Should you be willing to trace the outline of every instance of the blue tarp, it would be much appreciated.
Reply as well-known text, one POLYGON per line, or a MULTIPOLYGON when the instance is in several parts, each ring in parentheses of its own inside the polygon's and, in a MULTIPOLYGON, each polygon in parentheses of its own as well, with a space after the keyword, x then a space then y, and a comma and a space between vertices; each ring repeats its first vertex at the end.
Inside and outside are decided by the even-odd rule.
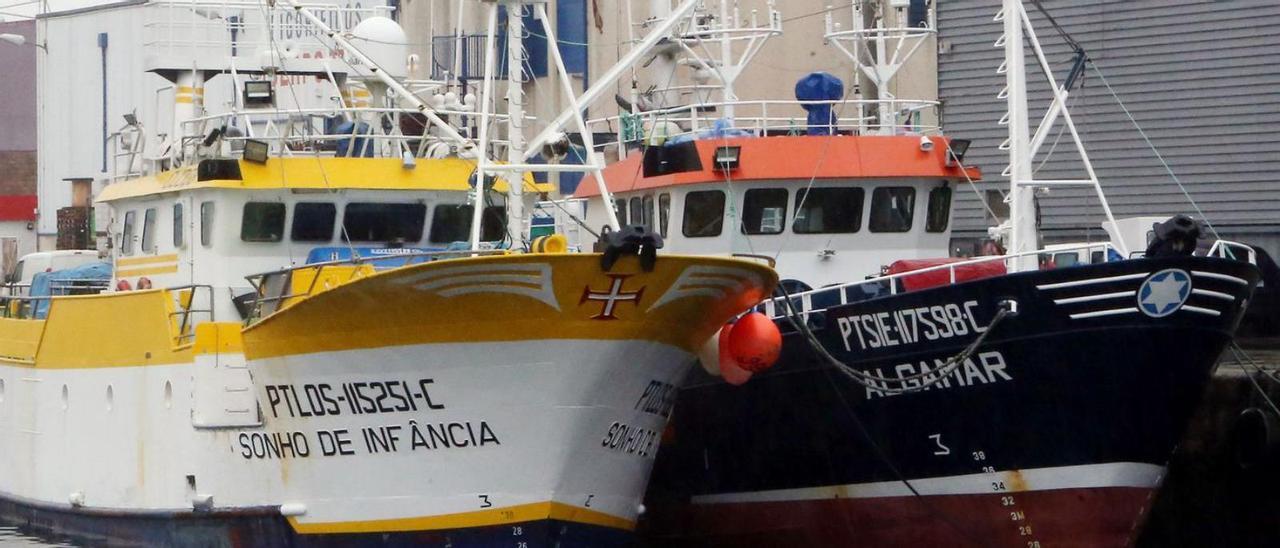
MULTIPOLYGON (((814 72, 800 79, 795 86, 795 94, 798 101, 834 101, 842 99, 844 95, 843 82, 838 78, 826 72, 814 72)), ((838 123, 831 104, 806 104, 802 106, 808 113, 808 125, 807 134, 812 135, 829 135, 833 133, 838 123)))
POLYGON ((750 137, 755 135, 751 132, 732 127, 730 120, 722 118, 715 121, 712 128, 702 131, 696 134, 689 134, 679 135, 670 139, 664 144, 677 144, 690 141, 738 137, 750 137))
MULTIPOLYGON (((96 262, 58 271, 37 273, 33 278, 29 296, 34 297, 49 297, 70 294, 67 290, 74 282, 83 281, 102 282, 105 286, 112 278, 111 264, 104 262, 96 262)), ((49 299, 41 299, 34 302, 33 317, 38 318, 45 318, 48 312, 50 303, 49 299)))

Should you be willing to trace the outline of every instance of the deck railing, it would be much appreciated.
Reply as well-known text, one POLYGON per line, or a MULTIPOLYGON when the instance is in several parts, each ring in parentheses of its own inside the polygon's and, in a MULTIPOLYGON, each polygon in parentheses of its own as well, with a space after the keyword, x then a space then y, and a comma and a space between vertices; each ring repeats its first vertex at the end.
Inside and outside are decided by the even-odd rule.
MULTIPOLYGON (((885 295, 896 295, 899 291, 900 281, 906 278, 937 272, 947 271, 949 284, 957 283, 957 271, 969 266, 999 262, 1008 262, 1022 257, 1048 255, 1065 252, 1102 250, 1106 256, 1115 250, 1111 243, 1105 242, 1001 255, 986 256, 899 273, 870 277, 865 280, 836 285, 790 294, 792 306, 806 320, 810 314, 823 312, 828 309, 885 295), (850 290, 861 289, 862 294, 860 299, 852 299, 850 290)), ((1256 251, 1242 243, 1218 239, 1204 255, 1256 264, 1256 251)), ((779 296, 763 302, 758 308, 769 317, 776 319, 788 314, 785 301, 786 297, 779 296)))

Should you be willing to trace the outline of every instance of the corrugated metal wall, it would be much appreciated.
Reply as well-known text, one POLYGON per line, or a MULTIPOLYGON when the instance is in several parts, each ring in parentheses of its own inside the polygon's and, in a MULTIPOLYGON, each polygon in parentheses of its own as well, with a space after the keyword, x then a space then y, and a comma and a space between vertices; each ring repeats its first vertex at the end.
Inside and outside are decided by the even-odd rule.
MULTIPOLYGON (((1275 240, 1280 234, 1280 70, 1280 1, 1266 0, 1043 0, 1044 7, 1085 49, 1186 186, 1189 193, 1223 235, 1246 235, 1255 240, 1275 240)), ((1002 30, 993 17, 1001 3, 997 0, 939 0, 939 95, 943 103, 943 126, 952 137, 974 139, 965 162, 981 166, 989 182, 978 185, 981 189, 1007 188, 1000 176, 1008 155, 996 149, 1006 136, 1004 128, 996 125, 1006 106, 997 96, 1004 78, 995 74, 1004 50, 992 46, 1002 30)), ((1073 114, 1117 217, 1195 212, 1093 70, 1087 70, 1083 89, 1073 92, 1073 114)), ((1041 200, 1043 232, 1046 240, 1075 240, 1097 231, 1102 215, 1090 188, 1055 189, 1041 200)), ((1026 6, 1060 82, 1069 68, 1073 52, 1029 1, 1026 6)), ((991 221, 975 193, 957 192, 956 237, 982 237, 991 221)), ((1082 176, 1068 134, 1062 134, 1054 153, 1038 168, 1037 179, 1055 179, 1082 176)), ((1036 64, 1028 57, 1032 96, 1031 120, 1038 121, 1050 97, 1036 64)), ((1044 148, 1048 151, 1058 134, 1055 129, 1044 148)))

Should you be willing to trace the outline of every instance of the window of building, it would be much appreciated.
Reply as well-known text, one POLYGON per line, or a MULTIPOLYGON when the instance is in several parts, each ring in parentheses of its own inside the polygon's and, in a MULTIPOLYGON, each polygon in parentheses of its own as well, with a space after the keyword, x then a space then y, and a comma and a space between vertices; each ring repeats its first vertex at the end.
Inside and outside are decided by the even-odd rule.
POLYGON ((788 191, 784 189, 750 189, 745 193, 742 217, 742 232, 746 234, 780 234, 785 226, 788 191))
POLYGON ((911 229, 913 218, 915 189, 910 187, 877 187, 873 192, 869 222, 869 229, 873 232, 906 232, 911 229))
POLYGON ((797 193, 793 231, 802 234, 856 233, 860 230, 865 192, 862 188, 843 188, 811 188, 797 193))
POLYGON ((422 240, 426 214, 426 205, 419 203, 350 203, 345 207, 343 227, 346 237, 352 241, 365 242, 400 242, 415 243, 422 240))
POLYGON ((286 207, 283 203, 267 202, 250 202, 245 204, 243 211, 241 234, 242 241, 251 242, 278 242, 282 240, 284 224, 286 213, 286 207))
POLYGON ((183 204, 179 202, 173 205, 173 245, 175 249, 180 248, 184 245, 184 219, 183 204))
POLYGON ((661 234, 664 238, 668 236, 668 231, 670 215, 671 197, 669 193, 659 194, 658 201, 659 229, 661 234))
POLYGON ((146 254, 155 253, 156 249, 155 244, 155 236, 157 212, 157 208, 147 208, 144 213, 144 223, 142 233, 142 239, 140 252, 146 254))
MULTIPOLYGON (((435 206, 429 236, 430 242, 438 244, 444 244, 469 241, 473 210, 472 205, 443 204, 435 206)), ((496 241, 504 239, 505 206, 488 206, 482 216, 481 239, 485 241, 496 241)))
POLYGON ((333 203, 323 202, 299 202, 294 207, 294 212, 291 229, 291 237, 293 241, 306 242, 328 242, 332 240, 336 214, 336 207, 333 203))
POLYGON ((947 229, 949 218, 952 194, 952 190, 947 186, 932 189, 929 194, 929 198, 927 206, 926 231, 934 233, 943 232, 947 229))
POLYGON ((712 237, 720 235, 723 227, 725 208, 725 192, 717 190, 689 192, 685 197, 682 228, 685 237, 712 237))
POLYGON ((120 246, 122 255, 131 255, 133 252, 133 241, 135 233, 135 224, 136 216, 134 211, 129 211, 125 213, 120 246))
POLYGON ((211 201, 201 202, 200 210, 201 228, 201 245, 207 247, 212 246, 212 241, 214 217, 214 206, 215 202, 211 201))

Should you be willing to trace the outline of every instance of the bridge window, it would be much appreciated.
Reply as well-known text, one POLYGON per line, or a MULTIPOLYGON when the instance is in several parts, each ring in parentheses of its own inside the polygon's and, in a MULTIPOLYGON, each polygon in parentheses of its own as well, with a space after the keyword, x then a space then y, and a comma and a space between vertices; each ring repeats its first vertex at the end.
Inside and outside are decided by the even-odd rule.
POLYGON ((175 249, 180 248, 184 245, 184 225, 183 204, 179 202, 173 205, 173 245, 175 249))
POLYGON ((337 207, 332 203, 322 202, 299 202, 294 207, 294 214, 291 229, 291 237, 293 241, 306 242, 328 242, 332 240, 337 207))
POLYGON ((911 187, 877 187, 873 192, 869 222, 869 227, 872 232, 906 232, 910 230, 912 225, 914 207, 915 189, 911 187))
POLYGON ((793 227, 794 232, 804 234, 856 233, 860 230, 865 192, 862 188, 811 188, 806 190, 800 190, 797 194, 796 212, 793 227))
POLYGON ((651 195, 645 195, 642 200, 642 205, 644 224, 651 229, 654 227, 654 197, 651 195))
POLYGON ((121 239, 121 243, 120 247, 122 255, 131 255, 133 251, 133 240, 135 232, 135 224, 136 216, 134 211, 129 211, 125 213, 121 239))
POLYGON ((283 203, 265 202, 250 202, 245 204, 243 211, 241 234, 241 240, 248 242, 277 242, 282 241, 286 207, 283 203))
MULTIPOLYGON (((429 239, 432 243, 441 244, 470 241, 470 228, 474 209, 470 205, 442 204, 435 207, 430 231, 429 239)), ((481 239, 485 241, 497 241, 505 238, 504 229, 505 206, 488 206, 482 216, 481 239)))
POLYGON ((422 239, 427 207, 420 203, 351 203, 346 206, 343 222, 343 228, 347 237, 352 241, 369 242, 418 242, 422 239))
POLYGON ((614 199, 615 211, 619 224, 625 224, 628 222, 627 209, 627 200, 624 198, 614 199))
POLYGON ((723 227, 725 207, 725 193, 716 189, 711 191, 697 191, 688 193, 685 197, 682 228, 685 237, 712 237, 720 235, 723 227))
POLYGON ((147 208, 144 213, 144 222, 142 234, 142 239, 141 252, 145 254, 156 252, 155 241, 155 236, 157 208, 147 208))
POLYGON ((629 214, 630 212, 629 224, 635 224, 646 225, 652 223, 644 218, 644 211, 642 205, 642 201, 640 197, 631 197, 629 203, 629 214))
POLYGON ((782 232, 785 225, 787 203, 789 192, 785 189, 752 189, 745 192, 742 220, 742 232, 746 234, 778 234, 782 232))
POLYGON ((952 194, 952 190, 948 187, 937 187, 930 191, 927 208, 926 231, 935 233, 943 232, 947 229, 949 218, 952 194))
POLYGON ((664 238, 668 236, 668 230, 670 215, 671 197, 669 193, 664 193, 659 195, 658 200, 658 209, 660 233, 664 238))
POLYGON ((201 228, 201 245, 207 247, 211 246, 212 242, 214 217, 214 206, 215 202, 211 201, 201 202, 200 210, 201 228))

